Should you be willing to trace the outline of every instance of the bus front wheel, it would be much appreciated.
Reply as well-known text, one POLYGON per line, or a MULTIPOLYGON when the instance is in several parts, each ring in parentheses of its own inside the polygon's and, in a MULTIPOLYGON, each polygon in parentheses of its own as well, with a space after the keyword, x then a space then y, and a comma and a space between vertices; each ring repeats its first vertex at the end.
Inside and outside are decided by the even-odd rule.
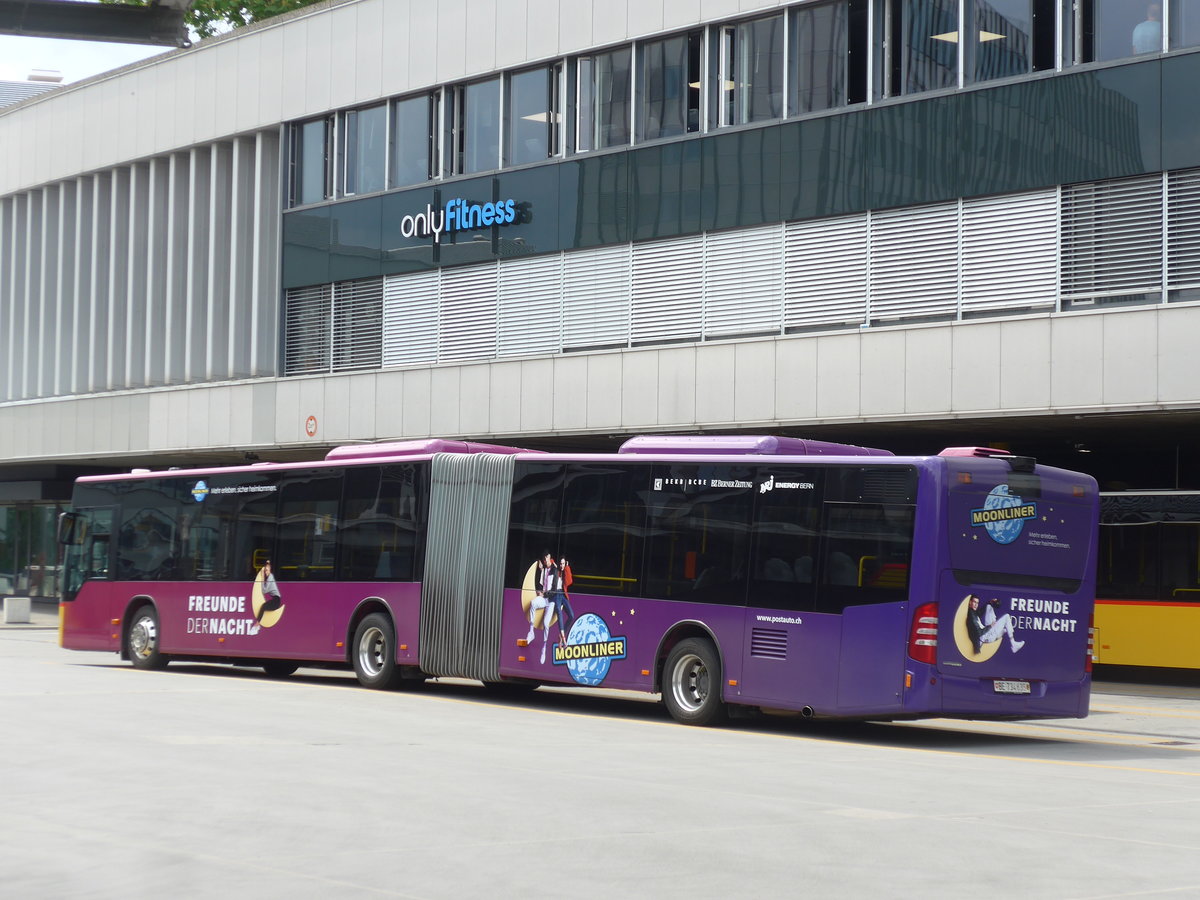
POLYGON ((725 707, 721 699, 721 664, 715 648, 711 642, 702 638, 687 638, 673 648, 667 658, 664 673, 662 696, 665 705, 672 717, 682 724, 704 726, 713 724, 724 717, 725 707))
POLYGON ((158 620, 155 608, 149 604, 138 608, 130 618, 126 629, 125 644, 129 658, 133 666, 140 669, 161 669, 167 664, 168 658, 160 652, 158 620))
POLYGON ((392 689, 400 684, 400 672, 395 660, 395 636, 391 619, 380 613, 372 613, 361 621, 355 631, 352 648, 352 661, 356 677, 362 686, 374 689, 392 689))

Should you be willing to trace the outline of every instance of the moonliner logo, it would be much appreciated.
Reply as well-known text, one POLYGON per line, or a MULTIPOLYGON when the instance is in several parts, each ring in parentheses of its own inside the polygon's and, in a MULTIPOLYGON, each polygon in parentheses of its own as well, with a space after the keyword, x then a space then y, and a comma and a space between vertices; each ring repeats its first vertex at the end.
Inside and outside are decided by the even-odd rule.
POLYGON ((1008 485, 1002 484, 993 488, 989 493, 982 507, 970 510, 971 527, 983 527, 992 540, 1000 544, 1012 544, 1021 534, 1025 521, 1037 518, 1038 512, 1036 503, 1026 502, 1019 496, 1011 493, 1008 485))
POLYGON ((203 502, 209 493, 209 489, 205 481, 202 480, 197 482, 191 492, 196 502, 203 502))
POLYGON ((433 237, 435 243, 440 241, 441 236, 464 230, 513 224, 516 220, 518 213, 515 199, 510 199, 480 204, 473 204, 461 198, 454 198, 447 202, 444 208, 436 210, 429 204, 422 213, 404 215, 400 224, 401 233, 405 238, 419 237, 424 238, 433 237))

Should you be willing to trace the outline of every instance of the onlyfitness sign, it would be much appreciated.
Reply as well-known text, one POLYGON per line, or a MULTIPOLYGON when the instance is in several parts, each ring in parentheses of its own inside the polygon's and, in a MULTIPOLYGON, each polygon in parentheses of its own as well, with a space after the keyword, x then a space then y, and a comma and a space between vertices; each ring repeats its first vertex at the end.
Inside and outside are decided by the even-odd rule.
POLYGON ((464 230, 513 224, 518 218, 517 202, 513 199, 476 204, 461 198, 455 198, 448 201, 442 209, 435 209, 428 203, 425 211, 406 215, 401 219, 400 228, 402 235, 407 238, 416 237, 423 238, 432 237, 436 244, 443 234, 447 235, 464 230))

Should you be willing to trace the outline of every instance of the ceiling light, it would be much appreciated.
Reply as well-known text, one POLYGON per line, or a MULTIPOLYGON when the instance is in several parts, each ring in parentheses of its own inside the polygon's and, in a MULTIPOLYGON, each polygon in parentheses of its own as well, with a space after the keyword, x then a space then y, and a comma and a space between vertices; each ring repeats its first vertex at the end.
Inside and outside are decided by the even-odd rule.
POLYGON ((932 35, 930 39, 943 41, 951 43, 957 43, 959 39, 959 33, 958 30, 932 35))
POLYGON ((981 43, 989 41, 1006 39, 1006 35, 980 30, 978 39, 981 43))

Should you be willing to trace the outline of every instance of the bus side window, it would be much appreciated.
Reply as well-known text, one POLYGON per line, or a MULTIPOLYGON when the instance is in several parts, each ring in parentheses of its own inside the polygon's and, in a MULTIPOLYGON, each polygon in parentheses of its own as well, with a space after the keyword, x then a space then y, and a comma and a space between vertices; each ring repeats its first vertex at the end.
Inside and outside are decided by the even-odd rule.
POLYGON ((846 606, 897 601, 906 599, 913 534, 913 506, 904 504, 827 503, 825 509, 825 548, 818 609, 828 612, 841 612, 846 606))

